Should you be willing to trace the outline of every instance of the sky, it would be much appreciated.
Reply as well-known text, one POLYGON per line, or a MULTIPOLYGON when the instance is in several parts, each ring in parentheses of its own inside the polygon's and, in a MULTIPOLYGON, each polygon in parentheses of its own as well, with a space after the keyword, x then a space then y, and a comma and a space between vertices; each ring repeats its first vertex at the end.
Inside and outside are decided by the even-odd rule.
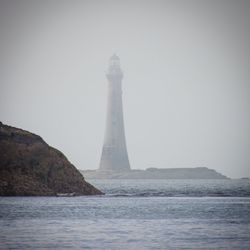
POLYGON ((107 92, 108 86, 105 74, 110 56, 115 52, 120 58, 124 78, 122 83, 125 130, 131 169, 190 167, 209 167, 232 178, 250 176, 250 28, 250 1, 237 0, 219 0, 215 1, 195 0, 150 1, 88 0, 45 0, 41 1, 23 0, 0 0, 0 119, 3 123, 30 131, 39 135, 50 145, 62 151, 69 160, 79 169, 98 169, 100 160, 105 128, 107 92))

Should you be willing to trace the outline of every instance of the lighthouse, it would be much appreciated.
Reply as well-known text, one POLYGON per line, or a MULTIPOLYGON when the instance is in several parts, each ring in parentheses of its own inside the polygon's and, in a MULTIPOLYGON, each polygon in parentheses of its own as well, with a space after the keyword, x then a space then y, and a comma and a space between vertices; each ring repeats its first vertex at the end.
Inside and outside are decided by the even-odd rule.
POLYGON ((108 69, 106 75, 108 82, 107 112, 106 115, 106 124, 104 140, 101 158, 100 162, 99 171, 124 172, 130 170, 130 166, 128 156, 125 136, 123 115, 122 94, 122 81, 123 75, 122 71, 120 67, 120 60, 118 56, 114 54, 110 59, 108 69))

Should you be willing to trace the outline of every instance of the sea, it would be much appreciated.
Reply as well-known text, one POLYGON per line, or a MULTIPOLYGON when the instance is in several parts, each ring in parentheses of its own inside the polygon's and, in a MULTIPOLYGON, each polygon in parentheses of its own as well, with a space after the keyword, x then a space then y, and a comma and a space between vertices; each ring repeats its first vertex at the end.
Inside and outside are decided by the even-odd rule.
POLYGON ((137 250, 148 249, 250 249, 250 179, 232 180, 226 180, 88 180, 94 185, 107 194, 100 196, 58 197, 0 197, 0 249, 97 249, 120 250, 133 249, 137 250))

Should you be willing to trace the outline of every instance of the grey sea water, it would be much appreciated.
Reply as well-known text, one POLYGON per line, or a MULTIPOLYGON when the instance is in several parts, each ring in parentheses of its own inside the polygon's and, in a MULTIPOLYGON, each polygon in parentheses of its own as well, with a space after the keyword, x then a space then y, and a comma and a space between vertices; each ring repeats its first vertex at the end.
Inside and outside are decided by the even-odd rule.
POLYGON ((68 197, 0 197, 0 249, 6 249, 250 249, 250 180, 115 180, 90 180, 95 185, 105 192, 106 196, 68 197))

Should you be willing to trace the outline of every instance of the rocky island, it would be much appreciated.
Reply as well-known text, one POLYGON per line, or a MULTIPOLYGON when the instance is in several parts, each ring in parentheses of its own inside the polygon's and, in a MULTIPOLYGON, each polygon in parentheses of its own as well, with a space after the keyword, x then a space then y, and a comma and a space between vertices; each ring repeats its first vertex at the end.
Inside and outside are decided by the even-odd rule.
POLYGON ((111 171, 89 170, 81 170, 81 172, 85 177, 87 179, 229 179, 229 178, 215 171, 215 170, 204 167, 198 167, 194 168, 149 168, 145 170, 140 170, 118 171, 111 171))
POLYGON ((59 150, 51 147, 39 136, 24 130, 5 125, 0 122, 0 196, 51 196, 56 195, 60 196, 67 195, 71 196, 76 195, 98 195, 103 193, 84 180, 84 178, 81 174, 67 159, 59 150))

